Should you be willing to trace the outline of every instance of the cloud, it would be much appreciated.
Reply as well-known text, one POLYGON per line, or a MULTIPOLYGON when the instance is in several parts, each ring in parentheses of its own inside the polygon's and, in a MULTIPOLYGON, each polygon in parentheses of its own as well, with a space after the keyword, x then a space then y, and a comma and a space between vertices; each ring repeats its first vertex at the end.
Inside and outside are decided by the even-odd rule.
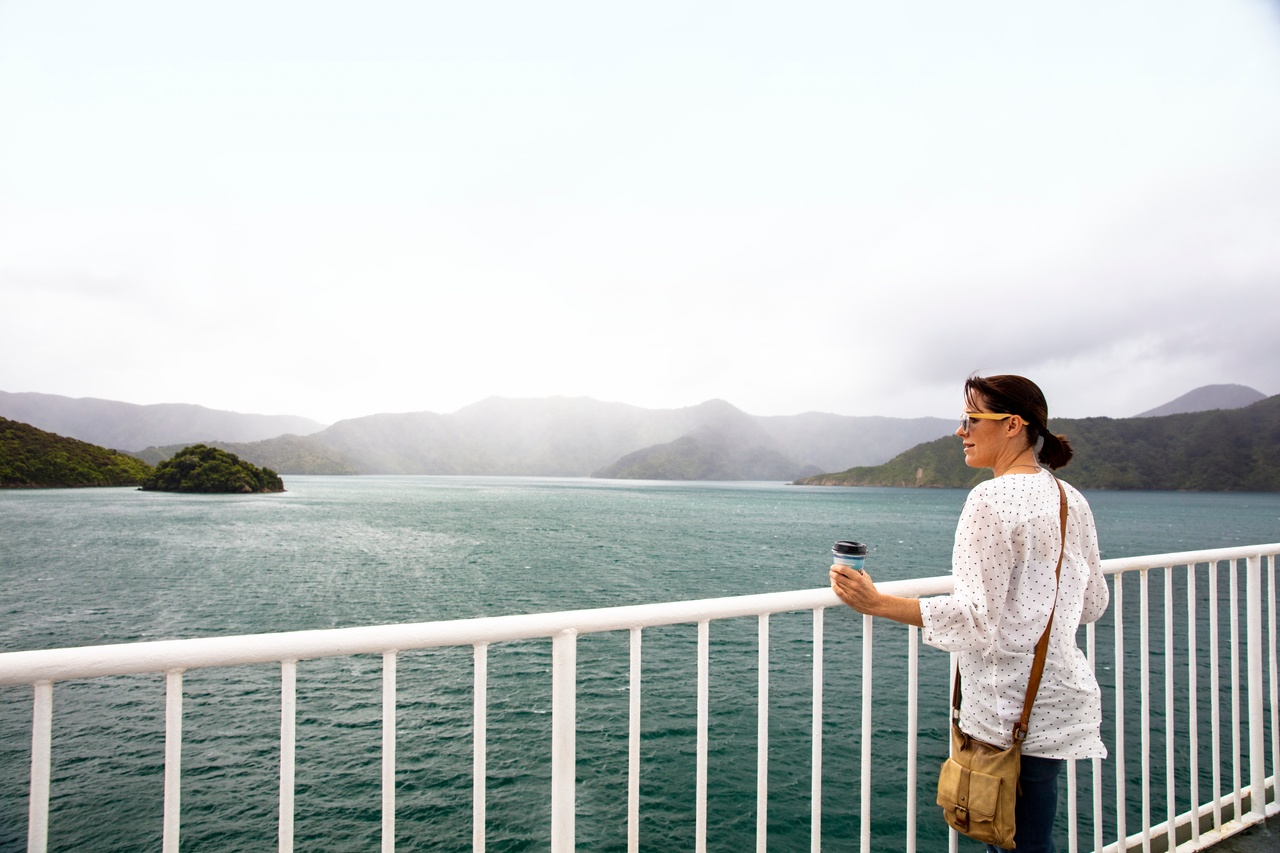
POLYGON ((330 8, 223 6, 218 13, 127 2, 66 17, 33 3, 0 10, 0 109, 13 132, 0 135, 0 295, 18 310, 0 318, 0 388, 302 414, 329 421, 378 411, 453 410, 485 396, 587 395, 659 408, 720 397, 760 415, 819 409, 853 414, 950 415, 970 370, 1023 372, 1051 387, 1054 410, 1066 415, 1137 413, 1209 382, 1244 382, 1270 394, 1278 365, 1257 318, 1277 316, 1280 216, 1280 62, 1272 9, 1243 2, 1088 4, 1066 12, 1014 3, 974 9, 922 0, 899 6, 802 2, 780 18, 769 10, 698 3, 635 7, 382 5, 352 17, 330 8))

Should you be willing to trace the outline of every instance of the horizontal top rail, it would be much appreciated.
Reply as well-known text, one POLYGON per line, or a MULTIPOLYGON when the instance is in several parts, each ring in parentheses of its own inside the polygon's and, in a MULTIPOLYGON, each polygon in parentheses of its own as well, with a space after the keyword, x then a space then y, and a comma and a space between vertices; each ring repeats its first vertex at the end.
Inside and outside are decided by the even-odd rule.
POLYGON ((1167 553, 1163 554, 1108 559, 1102 561, 1104 574, 1117 574, 1129 571, 1145 569, 1187 565, 1214 561, 1246 559, 1276 554, 1280 554, 1280 543, 1167 553))
MULTIPOLYGON (((311 659, 552 637, 568 632, 580 634, 716 620, 729 618, 825 608, 842 604, 829 587, 797 591, 534 614, 519 614, 456 620, 187 639, 0 653, 0 685, 29 684, 93 677, 311 659)), ((1280 544, 1270 544, 1103 560, 1104 572, 1111 574, 1140 569, 1254 557, 1280 552, 1280 544)), ((946 594, 954 587, 950 575, 888 582, 878 585, 887 593, 909 597, 946 594)))

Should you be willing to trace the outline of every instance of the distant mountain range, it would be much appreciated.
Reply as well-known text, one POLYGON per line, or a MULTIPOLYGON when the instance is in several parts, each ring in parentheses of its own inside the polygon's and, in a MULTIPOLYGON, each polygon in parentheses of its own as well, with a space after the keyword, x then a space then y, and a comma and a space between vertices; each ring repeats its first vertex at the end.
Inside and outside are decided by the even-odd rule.
MULTIPOLYGON (((637 479, 715 480, 794 480, 825 472, 878 466, 911 449, 953 433, 951 419, 848 416, 819 413, 767 417, 750 415, 719 399, 681 409, 654 410, 584 398, 487 399, 451 414, 425 412, 375 415, 346 420, 327 427, 302 417, 237 414, 190 405, 141 406, 102 400, 0 392, 0 415, 56 434, 126 451, 153 465, 192 443, 204 443, 233 452, 249 462, 286 474, 403 474, 589 476, 637 479)), ((1241 386, 1206 386, 1168 405, 1221 407, 1222 400, 1263 399, 1263 394, 1241 386), (1238 389, 1225 396, 1219 388, 1238 389)))
MULTIPOLYGON (((681 409, 653 410, 583 398, 512 399, 493 397, 448 415, 427 412, 376 415, 342 421, 309 437, 289 436, 249 443, 215 443, 241 457, 284 474, 321 473, 558 476, 663 479, 787 480, 849 464, 849 460, 880 462, 909 447, 947 433, 951 422, 937 418, 904 419, 841 416, 815 413, 781 417, 754 417, 721 400, 681 409)), ((136 454, 152 464, 174 452, 168 445, 136 454)))
POLYGON ((93 398, 75 398, 37 393, 13 393, 0 391, 0 417, 31 424, 43 430, 105 447, 126 451, 138 450, 153 445, 189 444, 209 440, 233 442, 251 442, 287 434, 307 435, 320 431, 325 426, 308 418, 286 415, 243 414, 187 404, 140 405, 93 398))

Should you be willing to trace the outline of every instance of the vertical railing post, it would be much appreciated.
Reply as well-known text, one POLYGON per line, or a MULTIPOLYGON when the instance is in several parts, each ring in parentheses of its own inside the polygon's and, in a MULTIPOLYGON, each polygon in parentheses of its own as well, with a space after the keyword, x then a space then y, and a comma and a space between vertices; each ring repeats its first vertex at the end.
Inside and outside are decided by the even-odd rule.
POLYGON ((1149 569, 1142 569, 1139 574, 1140 594, 1140 687, 1141 711, 1140 715, 1141 769, 1142 831, 1143 853, 1151 853, 1151 811, 1150 746, 1151 710, 1150 687, 1150 632, 1149 569))
POLYGON ((280 773, 278 845, 279 853, 292 853, 294 840, 294 819, 296 748, 296 661, 288 660, 281 663, 280 773))
POLYGON ((630 631, 630 640, 628 766, 628 853, 639 852, 641 731, 642 647, 642 628, 632 627, 630 631))
POLYGON ((487 802, 487 679, 488 643, 478 643, 473 648, 473 698, 472 843, 473 853, 484 853, 486 842, 487 802))
POLYGON ((1174 687, 1174 603, 1173 590, 1174 570, 1171 565, 1165 569, 1163 577, 1164 625, 1164 670, 1165 716, 1164 726, 1165 736, 1166 820, 1170 848, 1176 847, 1176 790, 1175 743, 1176 721, 1174 687))
POLYGON ((1269 680, 1272 744, 1272 763, 1273 773, 1276 777, 1275 801, 1280 803, 1280 681, 1277 658, 1278 647, 1277 638, 1276 553, 1268 556, 1268 618, 1269 680))
POLYGON ((53 686, 48 680, 34 684, 30 791, 29 799, 28 853, 46 853, 48 840, 48 827, 51 769, 51 753, 53 686))
MULTIPOLYGON (((948 671, 950 676, 947 683, 948 733, 950 729, 950 719, 953 712, 951 704, 952 691, 954 687, 955 679, 959 677, 958 667, 959 659, 959 653, 953 652, 949 656, 949 662, 948 671)), ((947 831, 948 837, 948 853, 958 853, 959 833, 954 829, 949 827, 947 831)), ((950 755, 950 740, 948 736, 948 755, 950 755)))
POLYGON ((695 853, 705 853, 707 837, 708 734, 709 714, 709 622, 701 619, 698 623, 697 669, 696 769, 695 774, 695 853))
POLYGON ((182 736, 183 670, 172 670, 166 673, 166 722, 163 825, 162 848, 163 853, 179 853, 182 736))
POLYGON ((1243 818, 1241 725, 1240 706, 1240 646, 1238 561, 1233 559, 1227 562, 1230 566, 1229 585, 1231 608, 1230 618, 1231 640, 1230 656, 1231 668, 1231 722, 1233 809, 1233 819, 1238 822, 1243 818))
POLYGON ((1199 794, 1198 681, 1197 677, 1198 663, 1198 636, 1196 620, 1196 563, 1190 563, 1187 568, 1187 617, 1188 633, 1187 704, 1189 747, 1189 797, 1191 805, 1191 838, 1193 846, 1198 846, 1200 835, 1200 798, 1199 794))
POLYGON ((1220 606, 1218 584, 1219 562, 1212 559, 1209 563, 1210 643, 1210 661, 1211 707, 1210 713, 1212 778, 1213 828, 1217 832, 1222 827, 1221 759, 1220 624, 1219 610, 1220 606))
POLYGON ((1246 560, 1246 641, 1249 760, 1252 817, 1260 822, 1266 817, 1265 759, 1265 712, 1263 675, 1262 614, 1261 558, 1255 555, 1246 560))
POLYGON ((769 614, 761 614, 758 618, 758 690, 757 713, 757 781, 756 804, 756 853, 767 853, 768 800, 769 716, 769 614))
POLYGON ((1115 709, 1115 750, 1117 845, 1123 850, 1127 835, 1127 777, 1126 768, 1125 729, 1124 632, 1123 574, 1117 574, 1114 579, 1112 598, 1113 602, 1114 656, 1115 687, 1114 691, 1115 709))
POLYGON ((575 848, 576 779, 576 648, 577 630, 570 629, 555 635, 553 640, 552 711, 552 780, 551 853, 572 853, 575 848))
POLYGON ((863 853, 871 853, 871 803, 873 712, 872 690, 874 657, 873 650, 873 617, 864 614, 862 621, 863 625, 862 656, 862 696, 860 812, 861 818, 860 848, 863 853))
MULTIPOLYGON (((1104 845, 1102 782, 1102 759, 1096 757, 1091 760, 1092 767, 1093 797, 1092 801, 1093 811, 1093 850, 1097 851, 1102 849, 1104 845)), ((1087 649, 1087 655, 1092 671, 1097 672, 1096 623, 1089 623, 1086 627, 1087 649)))
POLYGON ((822 776, 823 734, 824 678, 824 608, 814 608, 813 613, 812 737, 811 764, 811 853, 820 853, 822 828, 822 776))
POLYGON ((905 853, 915 853, 917 841, 917 820, 918 804, 917 800, 918 772, 919 665, 920 629, 912 624, 908 629, 908 653, 909 659, 908 678, 907 745, 907 809, 905 853))
POLYGON ((396 707, 397 651, 391 650, 383 653, 382 712, 382 790, 381 845, 382 853, 393 853, 395 846, 395 779, 396 757, 396 707))

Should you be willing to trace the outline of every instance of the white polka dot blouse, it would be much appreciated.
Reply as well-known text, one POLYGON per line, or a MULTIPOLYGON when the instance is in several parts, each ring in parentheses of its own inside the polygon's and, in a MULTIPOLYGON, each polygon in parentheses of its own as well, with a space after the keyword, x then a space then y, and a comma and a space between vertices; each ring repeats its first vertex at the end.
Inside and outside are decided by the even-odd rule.
MULTIPOLYGON (((978 484, 969 494, 958 524, 952 558, 955 587, 952 595, 922 599, 923 640, 937 648, 958 653, 963 690, 960 726, 970 736, 1001 746, 1008 746, 1023 704, 1036 644, 1046 625, 1055 599, 1055 572, 1060 542, 1059 491, 1050 471, 1033 474, 1010 474, 978 484)), ((1107 755, 1100 736, 1101 712, 1100 690, 1090 665, 1075 640, 1080 623, 1096 621, 1107 609, 1110 594, 1102 572, 1094 520, 1088 503, 1076 489, 1063 482, 1069 504, 1065 548, 1044 674, 1034 704, 1023 754, 1042 757, 1080 759, 1107 755)))

